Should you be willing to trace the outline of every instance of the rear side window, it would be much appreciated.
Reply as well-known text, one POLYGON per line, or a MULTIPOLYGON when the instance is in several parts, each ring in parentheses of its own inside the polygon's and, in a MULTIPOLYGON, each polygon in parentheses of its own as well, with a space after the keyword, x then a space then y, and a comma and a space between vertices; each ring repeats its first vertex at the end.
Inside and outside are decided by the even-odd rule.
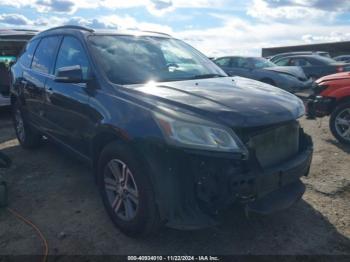
POLYGON ((296 59, 291 59, 290 64, 290 65, 295 66, 311 66, 311 65, 306 59, 300 58, 294 58, 296 59))
POLYGON ((30 42, 26 45, 25 49, 19 59, 19 62, 25 67, 30 67, 32 61, 33 55, 38 44, 39 40, 37 39, 34 40, 30 42))
POLYGON ((62 67, 64 67, 78 65, 81 67, 83 74, 83 79, 87 79, 88 78, 89 68, 89 64, 87 56, 81 44, 76 38, 68 36, 66 36, 63 41, 59 51, 58 53, 55 70, 55 74, 56 74, 58 69, 62 67))
POLYGON ((55 52, 59 42, 60 38, 60 37, 56 36, 52 36, 50 37, 46 37, 41 40, 35 52, 32 64, 32 69, 43 73, 50 73, 51 69, 54 59, 55 52))
POLYGON ((284 58, 286 59, 282 59, 274 63, 277 65, 280 66, 288 66, 289 62, 289 58, 284 58))
POLYGON ((232 58, 231 66, 235 68, 249 68, 249 61, 248 63, 247 59, 240 57, 234 57, 236 58, 232 58))
POLYGON ((220 66, 224 66, 226 67, 230 66, 230 60, 232 59, 228 58, 222 58, 217 60, 214 62, 220 66))

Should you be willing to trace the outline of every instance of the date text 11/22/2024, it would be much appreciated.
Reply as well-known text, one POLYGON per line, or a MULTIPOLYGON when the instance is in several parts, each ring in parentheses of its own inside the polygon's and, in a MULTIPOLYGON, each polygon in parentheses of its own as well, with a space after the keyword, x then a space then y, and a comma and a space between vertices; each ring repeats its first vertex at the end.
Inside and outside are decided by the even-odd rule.
POLYGON ((220 261, 220 258, 216 256, 208 256, 205 255, 201 256, 128 256, 127 259, 129 261, 220 261))

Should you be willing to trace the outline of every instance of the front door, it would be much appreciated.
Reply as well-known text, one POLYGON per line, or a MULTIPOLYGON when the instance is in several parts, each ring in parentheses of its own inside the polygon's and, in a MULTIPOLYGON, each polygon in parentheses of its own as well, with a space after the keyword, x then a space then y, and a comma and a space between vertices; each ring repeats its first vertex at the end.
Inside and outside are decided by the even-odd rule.
MULTIPOLYGON (((50 135, 64 143, 72 149, 80 153, 87 157, 89 148, 88 139, 89 117, 88 112, 89 91, 91 87, 89 83, 66 83, 58 82, 52 77, 46 82, 46 118, 48 123, 50 135)), ((79 65, 82 69, 83 73, 83 79, 86 80, 89 78, 90 72, 89 60, 83 46, 77 38, 70 36, 65 36, 62 41, 61 45, 58 52, 54 72, 63 67, 79 65)))

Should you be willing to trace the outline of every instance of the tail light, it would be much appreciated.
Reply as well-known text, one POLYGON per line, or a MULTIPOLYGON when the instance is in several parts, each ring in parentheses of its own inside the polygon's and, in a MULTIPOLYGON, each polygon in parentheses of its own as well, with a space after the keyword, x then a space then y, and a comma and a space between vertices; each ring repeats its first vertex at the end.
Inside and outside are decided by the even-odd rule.
POLYGON ((337 72, 343 72, 344 71, 344 67, 342 66, 338 66, 337 68, 337 72))

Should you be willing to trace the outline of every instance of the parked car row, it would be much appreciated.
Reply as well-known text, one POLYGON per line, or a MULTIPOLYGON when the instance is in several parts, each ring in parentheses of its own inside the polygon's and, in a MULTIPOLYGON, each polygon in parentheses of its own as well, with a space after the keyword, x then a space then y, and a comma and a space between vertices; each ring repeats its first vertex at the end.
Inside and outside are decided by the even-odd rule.
POLYGON ((276 65, 281 66, 297 66, 301 67, 304 71, 307 77, 312 78, 314 81, 321 77, 332 74, 342 72, 350 71, 350 65, 343 62, 338 62, 333 59, 327 57, 323 57, 318 55, 299 55, 295 56, 290 56, 282 58, 276 61, 276 65))
POLYGON ((323 77, 317 80, 313 87, 313 94, 308 98, 307 107, 307 114, 309 118, 313 119, 317 117, 323 118, 322 117, 330 115, 330 119, 329 123, 332 134, 342 143, 350 145, 350 73, 344 72, 323 77))
POLYGON ((229 57, 222 57, 212 60, 223 69, 228 75, 233 76, 239 76, 256 80, 278 87, 292 93, 311 88, 313 81, 307 78, 303 71, 300 67, 277 66, 277 65, 264 58, 258 57, 250 57, 233 56, 229 57))
MULTIPOLYGON (((300 178, 308 175, 313 153, 312 139, 303 130, 298 121, 305 113, 304 103, 294 95, 279 88, 246 78, 228 75, 219 67, 198 51, 181 41, 164 34, 147 32, 108 32, 73 26, 64 26, 41 32, 31 39, 17 61, 11 68, 11 99, 16 135, 22 147, 28 149, 38 147, 44 136, 78 156, 92 167, 107 212, 117 227, 127 234, 134 236, 152 233, 162 225, 183 229, 193 229, 218 224, 220 213, 235 203, 243 205, 246 211, 262 214, 269 214, 289 207, 302 197, 305 187, 300 178)), ((306 78, 298 68, 291 73, 286 68, 267 71, 277 72, 287 79, 289 74, 299 74, 301 79, 306 78)), ((258 67, 265 62, 253 59, 251 63, 258 67)))
POLYGON ((292 93, 300 92, 300 91, 311 88, 314 81, 321 77, 336 73, 350 71, 350 64, 336 61, 321 52, 310 54, 306 54, 309 52, 295 52, 293 53, 286 53, 276 56, 269 60, 259 57, 242 57, 238 56, 220 57, 212 60, 216 63, 228 74, 232 76, 237 76, 246 77, 276 86, 292 93))

